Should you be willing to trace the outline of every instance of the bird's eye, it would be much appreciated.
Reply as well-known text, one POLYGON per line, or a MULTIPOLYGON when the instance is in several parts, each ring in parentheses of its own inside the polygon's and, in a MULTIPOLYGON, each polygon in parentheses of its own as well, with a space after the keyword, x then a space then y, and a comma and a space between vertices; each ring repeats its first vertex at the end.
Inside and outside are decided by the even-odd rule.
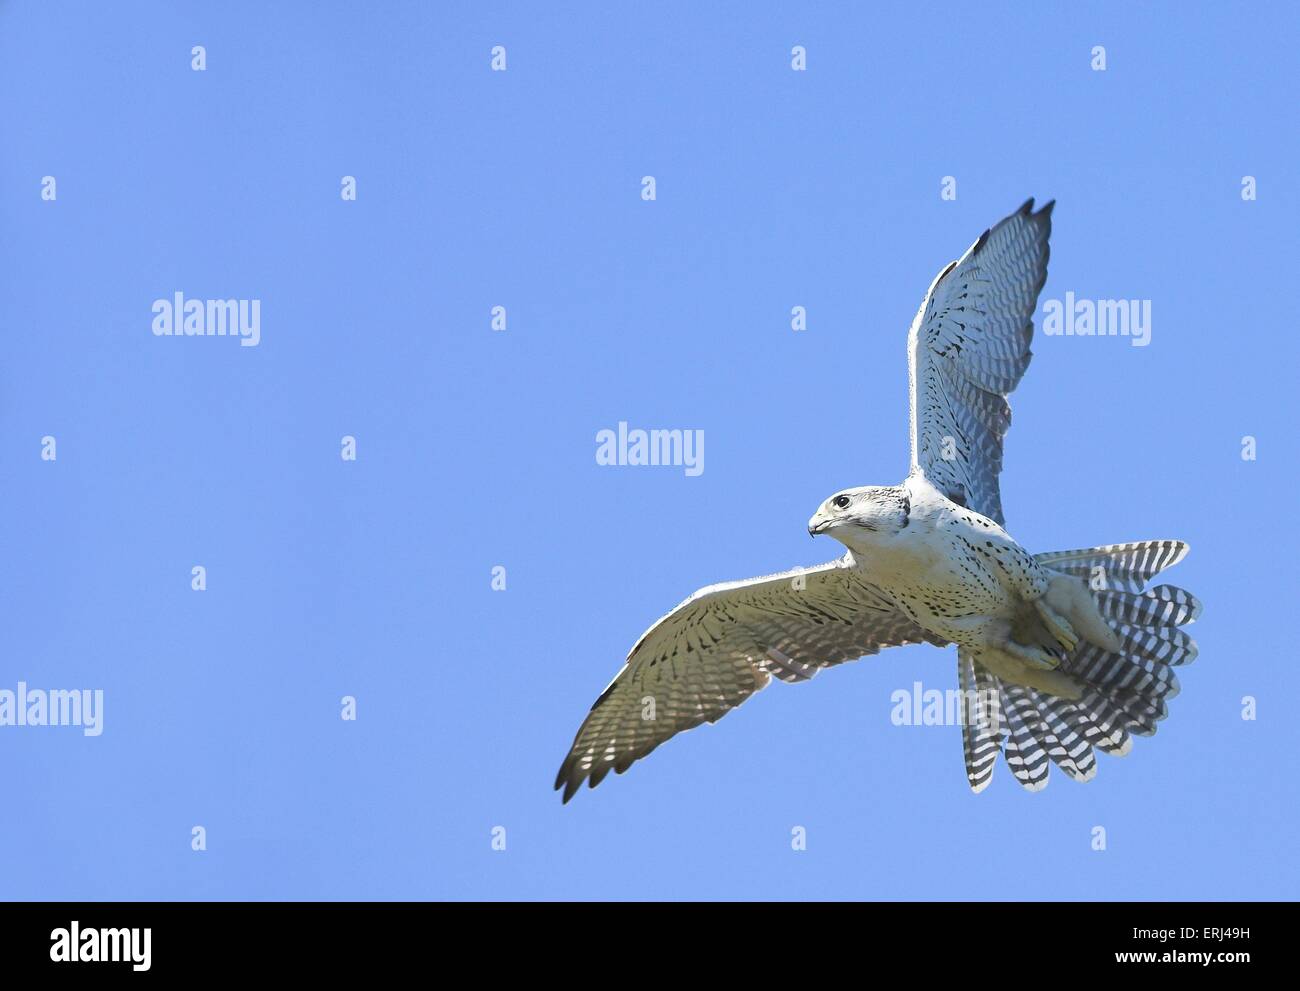
POLYGON ((839 495, 832 500, 834 506, 840 509, 847 508, 850 503, 850 498, 845 495, 839 495))

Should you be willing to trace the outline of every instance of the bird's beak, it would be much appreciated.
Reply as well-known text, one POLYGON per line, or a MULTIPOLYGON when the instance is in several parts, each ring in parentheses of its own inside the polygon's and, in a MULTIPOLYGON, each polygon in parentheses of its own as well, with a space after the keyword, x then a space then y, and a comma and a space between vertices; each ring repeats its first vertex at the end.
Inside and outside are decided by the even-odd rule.
POLYGON ((814 537, 820 533, 824 532, 830 525, 830 521, 824 517, 822 513, 819 512, 809 519, 807 530, 810 536, 814 537))

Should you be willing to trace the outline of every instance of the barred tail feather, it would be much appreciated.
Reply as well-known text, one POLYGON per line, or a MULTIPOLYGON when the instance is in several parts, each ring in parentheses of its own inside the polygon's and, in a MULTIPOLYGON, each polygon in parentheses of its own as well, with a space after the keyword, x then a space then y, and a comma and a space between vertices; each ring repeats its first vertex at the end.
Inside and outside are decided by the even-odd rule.
POLYGON ((1195 597, 1181 589, 1167 585, 1159 585, 1139 595, 1107 589, 1094 592, 1094 598, 1102 615, 1116 623, 1147 627, 1180 626, 1193 622, 1199 615, 1201 607, 1195 597))
POLYGON ((1004 746, 1005 759, 1015 778, 1026 790, 1037 791, 1047 786, 1050 767, 1048 750, 1035 734, 1035 727, 1040 722, 1035 704, 1028 697, 1028 689, 1003 682, 1000 688, 1008 725, 1008 733, 1004 746))
POLYGON ((1096 762, 1092 747, 1085 734, 1081 718, 1072 702, 1031 689, 1029 694, 1039 714, 1049 747, 1049 757, 1070 777, 1079 781, 1090 781, 1096 772, 1096 762))
POLYGON ((1104 694, 1095 690, 1088 690, 1077 704, 1082 718, 1082 725, 1092 745, 1103 752, 1118 756, 1126 756, 1131 750, 1132 740, 1125 725, 1126 719, 1122 711, 1104 694))
POLYGON ((1000 748, 1013 775, 1029 791, 1046 787, 1051 762, 1075 780, 1089 781, 1096 773, 1095 749, 1122 757, 1131 750, 1133 735, 1152 735, 1180 688, 1174 669, 1196 659, 1196 642, 1181 628, 1199 617, 1202 604, 1186 590, 1167 585, 1144 588, 1150 579, 1185 556, 1188 547, 1182 542, 1164 540, 1113 545, 1039 555, 1036 560, 1049 568, 1087 581, 1099 613, 1123 647, 1117 654, 1082 640, 1058 668, 1082 687, 1079 699, 1067 699, 998 678, 959 650, 959 672, 963 690, 985 684, 999 704, 984 706, 985 715, 1003 715, 1006 726, 979 724, 962 727, 968 780, 977 793, 989 784, 1000 748))
POLYGON ((1002 750, 1006 732, 1002 701, 997 682, 992 674, 977 664, 968 650, 961 648, 958 652, 958 671, 959 683, 965 703, 963 710, 963 749, 968 781, 973 792, 978 793, 984 790, 992 779, 997 757, 1002 750))
POLYGON ((1072 575, 1091 582, 1100 575, 1105 581, 1104 587, 1135 593, 1142 592, 1144 584, 1161 571, 1180 562, 1189 550, 1187 543, 1174 540, 1157 540, 1047 553, 1034 556, 1037 562, 1056 571, 1072 575))

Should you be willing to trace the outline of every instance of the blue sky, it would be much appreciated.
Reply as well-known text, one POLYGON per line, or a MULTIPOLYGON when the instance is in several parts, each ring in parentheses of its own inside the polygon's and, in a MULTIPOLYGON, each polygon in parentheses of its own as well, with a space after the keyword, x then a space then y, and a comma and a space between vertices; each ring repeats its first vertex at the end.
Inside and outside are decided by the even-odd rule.
POLYGON ((0 819, 0 897, 225 899, 662 898, 1117 899, 1297 897, 1294 646, 1297 337, 1287 305, 1298 221, 1295 10, 1159 5, 596 5, 545 15, 526 4, 126 4, 0 5, 1 445, 0 618, 7 632, 0 685, 104 690, 104 729, 0 727, 8 810, 0 819), (1081 786, 1056 774, 1044 793, 1025 794, 1002 766, 982 796, 966 788, 958 728, 892 726, 891 692, 956 684, 953 652, 910 646, 766 693, 562 807, 550 784, 579 721, 643 628, 699 585, 829 560, 839 545, 807 539, 804 521, 838 487, 898 482, 907 470, 905 332, 926 285, 982 231, 1029 196, 1057 200, 1047 298, 1150 299, 1152 340, 1037 337, 1034 364, 1014 398, 1003 488, 1009 531, 1035 552, 1168 535, 1190 540, 1192 555, 1167 577, 1203 598, 1199 656, 1159 732, 1081 786), (173 295, 261 300, 261 343, 153 336, 152 301, 173 295), (597 465, 594 435, 617 424, 705 431, 705 471, 597 465), (508 71, 490 71, 494 45, 506 46, 508 71), (340 198, 341 176, 357 177, 357 201, 340 198), (791 71, 792 46, 806 46, 807 71, 791 71), (807 307, 808 330, 790 330, 794 305, 807 307), (507 330, 490 329, 491 307, 507 307, 507 330), (357 461, 340 458, 342 436, 356 437, 357 461))

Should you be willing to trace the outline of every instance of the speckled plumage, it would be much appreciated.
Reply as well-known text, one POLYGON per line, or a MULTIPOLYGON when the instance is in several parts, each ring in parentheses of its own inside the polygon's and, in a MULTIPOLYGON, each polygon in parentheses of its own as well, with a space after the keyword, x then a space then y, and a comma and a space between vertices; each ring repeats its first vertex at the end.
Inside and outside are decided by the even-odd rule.
POLYGON ((967 698, 962 736, 968 782, 976 792, 988 786, 999 752, 1020 784, 1034 791, 1046 784, 1051 762, 1079 781, 1095 774, 1094 751, 1127 754, 1133 734, 1150 735, 1179 687, 1172 669, 1195 658, 1195 643, 1179 628, 1195 619, 1201 606, 1188 592, 1165 585, 1145 591, 1145 583, 1186 554, 1178 541, 1154 541, 1031 555, 1005 531, 998 479, 1011 411, 1006 400, 1029 364, 1035 302, 1046 279, 1052 204, 1034 213, 1032 200, 981 236, 961 258, 945 267, 930 286, 908 334, 912 468, 902 485, 844 489, 826 501, 809 522, 810 534, 828 533, 847 547, 844 557, 821 566, 703 588, 653 625, 636 643, 619 673, 592 706, 555 779, 566 803, 585 780, 593 787, 612 771, 620 773, 679 731, 718 719, 771 681, 804 682, 822 669, 893 646, 915 643, 958 646, 958 682, 967 698))

